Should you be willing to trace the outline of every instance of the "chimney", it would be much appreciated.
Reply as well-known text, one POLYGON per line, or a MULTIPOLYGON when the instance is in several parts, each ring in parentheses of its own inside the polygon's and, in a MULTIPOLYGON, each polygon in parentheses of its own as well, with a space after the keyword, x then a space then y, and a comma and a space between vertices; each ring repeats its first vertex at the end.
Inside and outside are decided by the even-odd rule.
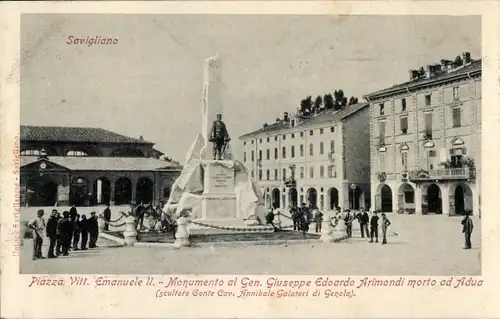
POLYGON ((289 121, 289 114, 288 112, 284 112, 283 115, 283 119, 287 124, 289 121))
POLYGON ((432 65, 426 65, 425 70, 425 76, 426 78, 430 78, 433 74, 433 72, 432 65))
POLYGON ((452 61, 444 59, 442 59, 441 62, 440 67, 441 65, 441 70, 443 71, 447 71, 451 69, 452 61))
POLYGON ((410 81, 415 79, 418 78, 418 71, 416 70, 411 69, 413 70, 409 70, 409 77, 410 81))
POLYGON ((463 52, 462 55, 463 65, 469 65, 467 64, 471 63, 471 56, 469 52, 463 52))
POLYGON ((279 121, 280 123, 280 118, 279 117, 277 118, 276 119, 277 124, 279 121))
POLYGON ((264 129, 267 128, 268 124, 266 123, 264 123, 263 126, 264 129))
POLYGON ((139 138, 140 140, 144 140, 143 136, 141 134, 139 138))

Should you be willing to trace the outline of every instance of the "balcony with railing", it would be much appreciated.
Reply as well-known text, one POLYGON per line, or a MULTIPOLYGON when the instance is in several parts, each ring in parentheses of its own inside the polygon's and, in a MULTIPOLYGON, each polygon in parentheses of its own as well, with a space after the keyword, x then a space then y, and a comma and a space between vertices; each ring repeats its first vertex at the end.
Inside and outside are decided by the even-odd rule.
POLYGON ((447 168, 431 170, 422 170, 424 169, 409 171, 409 180, 413 182, 420 182, 432 180, 465 180, 472 179, 476 177, 476 172, 475 168, 465 167, 461 168, 447 168))
POLYGON ((296 182, 295 178, 291 177, 287 178, 284 178, 283 180, 285 187, 296 187, 296 182))

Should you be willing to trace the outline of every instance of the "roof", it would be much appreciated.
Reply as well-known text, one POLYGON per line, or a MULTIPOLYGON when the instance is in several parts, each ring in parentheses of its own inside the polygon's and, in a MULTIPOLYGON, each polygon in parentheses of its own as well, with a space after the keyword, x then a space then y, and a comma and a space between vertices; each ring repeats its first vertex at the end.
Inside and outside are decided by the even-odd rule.
POLYGON ((331 122, 340 121, 346 118, 364 108, 370 104, 365 102, 346 106, 344 109, 336 111, 326 110, 316 115, 309 119, 304 120, 292 128, 286 123, 282 120, 274 123, 255 131, 242 135, 239 139, 243 139, 254 136, 257 136, 263 133, 267 133, 280 131, 289 129, 292 130, 300 130, 300 128, 306 128, 317 124, 326 122, 331 123, 331 122))
POLYGON ((409 81, 365 95, 364 98, 370 98, 390 94, 397 91, 401 90, 412 89, 418 87, 427 85, 439 81, 444 81, 467 76, 468 74, 477 73, 481 73, 482 67, 482 59, 477 59, 479 60, 474 60, 469 64, 463 67, 457 68, 448 72, 439 72, 433 76, 429 78, 420 78, 415 80, 409 81))
POLYGON ((141 139, 129 137, 116 133, 101 128, 79 127, 45 126, 28 126, 22 125, 20 129, 20 137, 21 141, 39 141, 66 142, 89 143, 107 143, 130 144, 155 144, 141 139))
MULTIPOLYGON (((150 158, 138 158, 116 157, 64 157, 52 156, 45 159, 47 161, 66 168, 73 171, 152 171, 162 169, 180 168, 180 166, 167 161, 150 158)), ((45 160, 35 156, 21 156, 21 161, 20 165, 21 167, 45 160)))

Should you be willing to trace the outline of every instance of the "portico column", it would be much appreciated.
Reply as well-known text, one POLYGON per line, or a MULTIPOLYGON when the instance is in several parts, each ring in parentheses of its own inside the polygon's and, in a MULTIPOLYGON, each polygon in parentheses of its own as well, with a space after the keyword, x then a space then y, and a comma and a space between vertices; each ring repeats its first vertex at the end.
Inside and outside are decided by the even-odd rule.
POLYGON ((399 186, 398 188, 397 184, 393 184, 394 186, 395 187, 391 187, 392 193, 392 212, 396 212, 396 214, 399 210, 399 186))
POLYGON ((442 185, 441 190, 442 213, 443 215, 450 216, 450 192, 449 185, 442 185))
POLYGON ((415 214, 418 215, 422 215, 422 188, 421 186, 417 186, 415 189, 414 202, 415 200, 415 214))
POLYGON ((479 191, 479 185, 477 184, 469 184, 469 186, 471 189, 473 194, 472 199, 473 197, 473 216, 480 217, 480 204, 479 200, 480 196, 479 191))
POLYGON ((110 205, 114 205, 115 203, 115 182, 114 180, 110 180, 110 205))
POLYGON ((136 201, 137 186, 137 182, 138 180, 139 179, 135 178, 133 179, 132 180, 132 194, 131 201, 133 205, 137 204, 136 201))

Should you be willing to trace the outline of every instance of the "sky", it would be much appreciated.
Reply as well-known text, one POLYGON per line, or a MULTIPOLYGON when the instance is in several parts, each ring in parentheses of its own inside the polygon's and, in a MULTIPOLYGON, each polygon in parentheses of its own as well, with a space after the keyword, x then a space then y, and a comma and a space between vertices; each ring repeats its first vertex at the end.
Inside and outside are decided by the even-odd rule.
POLYGON ((187 151, 201 130, 201 119, 203 84, 203 60, 217 53, 223 60, 223 119, 233 140, 230 145, 237 160, 242 158, 242 143, 237 137, 262 127, 263 122, 272 122, 284 112, 295 112, 304 97, 322 95, 342 88, 347 96, 359 96, 408 80, 408 69, 416 69, 427 64, 438 63, 442 58, 452 59, 463 52, 470 52, 474 59, 481 56, 481 17, 434 16, 233 15, 170 15, 24 14, 21 20, 21 125, 99 127, 132 137, 142 136, 169 157, 183 162, 187 151), (81 37, 94 36, 119 38, 117 45, 67 45, 68 36, 81 37))

